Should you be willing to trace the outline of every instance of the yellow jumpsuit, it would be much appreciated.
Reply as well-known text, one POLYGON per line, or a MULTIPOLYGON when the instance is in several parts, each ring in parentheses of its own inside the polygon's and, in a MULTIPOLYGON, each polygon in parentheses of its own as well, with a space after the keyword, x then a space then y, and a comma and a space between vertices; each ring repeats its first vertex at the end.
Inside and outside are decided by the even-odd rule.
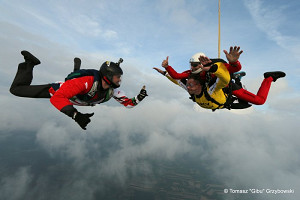
MULTIPOLYGON (((216 71, 213 73, 217 78, 215 82, 212 86, 205 88, 202 90, 206 89, 208 94, 220 104, 225 104, 227 95, 224 93, 222 89, 226 87, 229 83, 231 78, 230 79, 230 74, 226 66, 222 62, 218 62, 214 64, 218 66, 218 67, 216 71)), ((203 92, 199 95, 194 95, 194 99, 197 104, 202 107, 208 109, 216 109, 221 108, 224 106, 220 106, 207 99, 204 94, 204 92, 203 92)), ((174 79, 167 74, 166 73, 166 77, 174 83, 180 86, 186 90, 187 90, 186 87, 180 80, 174 79)))
MULTIPOLYGON (((230 74, 228 70, 224 64, 220 62, 216 63, 215 63, 218 67, 217 71, 213 73, 217 77, 216 81, 212 86, 204 88, 202 89, 204 90, 206 89, 209 96, 216 100, 218 103, 223 104, 227 101, 226 100, 227 94, 226 96, 222 89, 226 87, 229 83, 231 78, 230 79, 230 74)), ((195 95, 194 98, 195 102, 200 106, 207 109, 214 109, 221 108, 224 106, 220 106, 207 99, 203 92, 199 95, 195 95)))

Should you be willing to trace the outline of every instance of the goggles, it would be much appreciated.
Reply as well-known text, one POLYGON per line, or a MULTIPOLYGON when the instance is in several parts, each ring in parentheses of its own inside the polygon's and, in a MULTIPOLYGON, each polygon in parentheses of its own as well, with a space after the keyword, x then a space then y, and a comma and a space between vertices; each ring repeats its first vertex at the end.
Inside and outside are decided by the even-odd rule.
POLYGON ((202 63, 198 62, 196 63, 190 63, 192 67, 196 67, 202 63))

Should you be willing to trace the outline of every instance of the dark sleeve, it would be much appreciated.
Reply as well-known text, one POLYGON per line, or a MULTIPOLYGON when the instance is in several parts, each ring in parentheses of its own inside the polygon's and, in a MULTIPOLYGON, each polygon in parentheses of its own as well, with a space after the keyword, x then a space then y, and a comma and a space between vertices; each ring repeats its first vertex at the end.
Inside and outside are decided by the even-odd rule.
POLYGON ((217 64, 213 64, 210 69, 210 70, 208 71, 213 73, 217 71, 218 69, 218 65, 217 64))
POLYGON ((77 111, 72 105, 68 105, 64 107, 60 110, 60 111, 72 118, 73 118, 75 112, 77 112, 77 111))

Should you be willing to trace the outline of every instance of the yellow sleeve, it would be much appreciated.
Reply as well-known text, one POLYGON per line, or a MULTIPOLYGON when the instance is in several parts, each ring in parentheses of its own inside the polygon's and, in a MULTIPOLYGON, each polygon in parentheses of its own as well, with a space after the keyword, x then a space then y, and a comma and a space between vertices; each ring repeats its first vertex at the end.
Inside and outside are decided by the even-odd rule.
POLYGON ((172 82, 177 85, 178 85, 178 84, 177 80, 174 79, 167 73, 165 76, 172 82))
POLYGON ((230 74, 228 70, 224 64, 220 62, 216 63, 217 66, 218 64, 218 68, 216 72, 214 72, 217 78, 216 82, 209 88, 209 94, 213 94, 211 93, 216 92, 223 89, 224 88, 229 84, 230 80, 230 74))
POLYGON ((187 91, 187 88, 185 84, 180 81, 182 80, 174 79, 167 73, 165 75, 170 81, 179 86, 187 91))

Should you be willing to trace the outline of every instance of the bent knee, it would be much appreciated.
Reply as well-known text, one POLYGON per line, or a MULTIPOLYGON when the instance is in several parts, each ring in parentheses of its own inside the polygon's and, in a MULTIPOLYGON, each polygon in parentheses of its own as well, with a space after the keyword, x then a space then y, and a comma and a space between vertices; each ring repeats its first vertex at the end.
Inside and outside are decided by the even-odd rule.
POLYGON ((19 91, 16 87, 11 87, 9 91, 10 91, 10 93, 16 96, 20 96, 19 91))
POLYGON ((266 101, 266 99, 262 98, 257 98, 252 102, 250 102, 256 105, 263 105, 266 101))

